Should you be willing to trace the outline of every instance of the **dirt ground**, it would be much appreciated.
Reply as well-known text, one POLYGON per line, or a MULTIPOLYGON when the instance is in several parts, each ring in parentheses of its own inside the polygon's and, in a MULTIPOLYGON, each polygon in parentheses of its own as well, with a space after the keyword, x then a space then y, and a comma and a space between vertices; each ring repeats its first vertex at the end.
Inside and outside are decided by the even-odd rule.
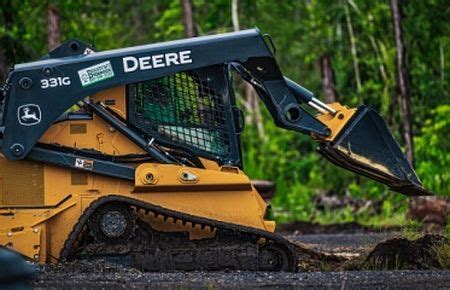
POLYGON ((300 254, 299 265, 300 273, 271 273, 232 271, 216 272, 192 272, 146 273, 105 262, 76 262, 71 264, 41 267, 33 285, 35 289, 77 288, 82 289, 92 288, 99 289, 120 289, 155 288, 164 289, 219 288, 247 289, 268 288, 310 288, 314 289, 325 288, 336 289, 369 288, 383 288, 450 289, 450 269, 442 269, 434 248, 449 244, 443 236, 429 235, 415 241, 399 238, 399 233, 394 230, 372 230, 364 228, 335 226, 330 228, 313 228, 301 231, 293 229, 285 230, 281 233, 296 245, 300 254))

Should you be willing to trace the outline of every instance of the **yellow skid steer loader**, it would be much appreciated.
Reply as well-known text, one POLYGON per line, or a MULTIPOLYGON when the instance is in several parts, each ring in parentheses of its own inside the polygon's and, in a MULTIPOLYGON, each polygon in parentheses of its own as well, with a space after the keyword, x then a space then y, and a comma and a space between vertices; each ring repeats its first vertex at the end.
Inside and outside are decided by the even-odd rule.
POLYGON ((370 107, 348 108, 338 103, 324 104, 309 91, 282 75, 273 54, 274 48, 270 38, 253 29, 249 30, 100 52, 77 40, 68 40, 38 61, 15 65, 2 89, 2 118, 0 132, 0 245, 11 249, 38 263, 53 263, 76 259, 109 259, 148 271, 183 270, 215 270, 296 271, 297 254, 287 240, 274 233, 275 223, 265 219, 266 205, 243 171, 239 135, 243 129, 242 112, 237 108, 232 87, 232 75, 238 76, 253 86, 278 126, 309 135, 317 141, 320 153, 335 164, 388 185, 392 190, 408 195, 425 195, 429 193, 422 185, 380 116, 370 107), (304 105, 318 112, 316 116, 309 114, 304 105))

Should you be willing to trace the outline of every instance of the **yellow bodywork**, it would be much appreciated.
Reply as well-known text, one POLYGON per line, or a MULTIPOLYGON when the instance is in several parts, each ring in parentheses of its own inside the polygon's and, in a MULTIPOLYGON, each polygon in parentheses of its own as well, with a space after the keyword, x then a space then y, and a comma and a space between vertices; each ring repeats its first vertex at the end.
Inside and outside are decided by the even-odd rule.
MULTIPOLYGON (((215 220, 271 231, 275 230, 275 222, 264 220, 266 205, 245 174, 235 167, 220 167, 214 161, 201 159, 205 169, 153 163, 136 164, 135 182, 94 174, 89 171, 75 170, 27 161, 9 161, 0 155, 0 244, 16 251, 31 259, 43 263, 57 261, 66 240, 82 214, 89 205, 99 198, 114 194, 149 203, 176 211, 215 220)), ((64 121, 55 124, 47 130, 40 140, 41 143, 54 144, 80 149, 92 149, 112 156, 143 153, 141 149, 101 119, 94 115, 91 120, 64 121)), ((191 239, 200 239, 214 236, 214 230, 173 221, 151 216, 140 216, 154 228, 161 231, 188 231, 191 239)), ((108 107, 126 119, 125 87, 121 86, 95 95, 90 100, 113 103, 108 107)), ((335 114, 318 115, 318 118, 332 129, 332 135, 326 139, 331 141, 355 112, 338 104, 330 105, 339 112, 335 114)))
MULTIPOLYGON (((136 168, 134 182, 100 175, 87 171, 75 170, 27 161, 9 161, 0 155, 0 244, 16 251, 31 259, 41 262, 56 262, 67 238, 85 209, 95 200, 112 194, 146 202, 176 211, 207 218, 271 231, 275 230, 275 222, 264 220, 266 204, 251 184, 247 176, 236 167, 219 167, 216 162, 201 159, 205 169, 192 168, 175 165, 148 163, 139 164, 136 168)), ((41 138, 41 143, 56 144, 81 149, 93 149, 111 155, 121 155, 135 153, 142 153, 142 150, 102 120, 94 115, 92 120, 76 121, 66 121, 54 124, 41 138)), ((214 232, 207 228, 194 227, 188 224, 146 216, 145 218, 155 229, 163 231, 188 231, 191 239, 199 239, 213 236, 214 232)), ((110 107, 125 118, 125 87, 118 87, 101 93, 92 97, 93 101, 115 100, 115 104, 110 107)))
POLYGON ((323 114, 320 114, 316 116, 318 120, 325 124, 331 131, 330 135, 324 138, 321 136, 313 136, 326 141, 333 141, 336 137, 341 131, 355 113, 357 109, 353 108, 349 108, 339 103, 333 103, 327 105, 337 112, 334 114, 327 113, 323 114))

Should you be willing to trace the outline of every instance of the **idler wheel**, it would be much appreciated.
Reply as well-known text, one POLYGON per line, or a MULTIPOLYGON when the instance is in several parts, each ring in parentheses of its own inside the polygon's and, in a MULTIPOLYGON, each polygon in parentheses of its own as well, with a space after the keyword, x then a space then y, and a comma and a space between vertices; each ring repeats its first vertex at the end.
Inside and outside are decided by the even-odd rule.
POLYGON ((289 259, 285 251, 275 245, 270 244, 262 246, 259 250, 258 261, 258 271, 291 271, 289 263, 289 259))
POLYGON ((133 234, 135 226, 135 219, 129 206, 118 203, 110 203, 102 206, 95 211, 89 219, 88 224, 92 236, 99 242, 114 243, 114 244, 127 242, 133 234))

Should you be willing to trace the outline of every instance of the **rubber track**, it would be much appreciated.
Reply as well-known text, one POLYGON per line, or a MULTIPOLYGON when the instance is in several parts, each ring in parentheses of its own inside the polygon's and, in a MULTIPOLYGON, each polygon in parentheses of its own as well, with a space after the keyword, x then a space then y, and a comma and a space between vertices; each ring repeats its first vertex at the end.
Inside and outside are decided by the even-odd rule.
POLYGON ((293 272, 297 271, 297 253, 289 242, 279 235, 263 230, 224 222, 201 217, 188 214, 168 209, 146 202, 118 195, 109 195, 100 198, 91 203, 78 220, 65 242, 60 254, 60 261, 65 261, 69 258, 72 248, 85 225, 86 225, 89 218, 98 207, 109 202, 119 202, 123 203, 156 213, 157 214, 192 223, 192 225, 196 224, 208 226, 214 228, 226 229, 235 233, 242 233, 259 237, 271 241, 285 249, 289 259, 288 264, 289 264, 288 271, 293 272))

